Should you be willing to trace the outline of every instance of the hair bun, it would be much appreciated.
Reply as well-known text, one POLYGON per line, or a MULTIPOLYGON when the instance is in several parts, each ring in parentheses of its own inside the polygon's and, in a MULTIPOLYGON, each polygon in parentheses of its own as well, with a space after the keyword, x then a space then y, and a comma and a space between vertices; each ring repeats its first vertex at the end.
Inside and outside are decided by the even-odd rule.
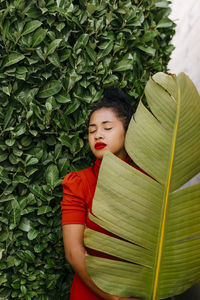
POLYGON ((116 101, 124 103, 127 103, 129 106, 131 103, 131 97, 122 91, 121 89, 117 88, 106 88, 104 92, 104 99, 108 101, 114 101, 114 102, 116 101))
POLYGON ((134 103, 129 95, 128 95, 118 88, 112 88, 114 87, 111 88, 106 88, 104 92, 103 98, 94 106, 93 107, 90 116, 91 118, 92 113, 102 108, 109 108, 115 111, 118 117, 122 119, 124 123, 124 127, 126 131, 130 120, 132 116, 135 111, 135 108, 133 104, 134 103))

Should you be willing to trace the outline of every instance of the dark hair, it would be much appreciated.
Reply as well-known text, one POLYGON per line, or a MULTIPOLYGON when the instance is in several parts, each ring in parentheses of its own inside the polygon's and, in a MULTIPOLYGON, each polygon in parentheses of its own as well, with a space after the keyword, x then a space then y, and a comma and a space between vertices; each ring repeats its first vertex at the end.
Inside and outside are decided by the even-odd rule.
POLYGON ((118 88, 107 88, 104 92, 103 98, 96 104, 93 106, 89 116, 89 119, 94 112, 102 108, 111 108, 116 114, 118 118, 122 119, 125 131, 127 130, 130 121, 132 116, 136 109, 136 107, 132 104, 131 103, 131 97, 118 88))

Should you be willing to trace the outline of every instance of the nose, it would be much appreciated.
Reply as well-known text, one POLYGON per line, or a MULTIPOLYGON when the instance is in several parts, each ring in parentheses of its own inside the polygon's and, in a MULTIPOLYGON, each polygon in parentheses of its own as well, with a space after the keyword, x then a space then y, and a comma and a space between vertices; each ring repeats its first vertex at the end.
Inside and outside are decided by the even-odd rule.
POLYGON ((101 128, 97 128, 99 129, 96 129, 95 136, 95 140, 103 139, 104 138, 101 128))

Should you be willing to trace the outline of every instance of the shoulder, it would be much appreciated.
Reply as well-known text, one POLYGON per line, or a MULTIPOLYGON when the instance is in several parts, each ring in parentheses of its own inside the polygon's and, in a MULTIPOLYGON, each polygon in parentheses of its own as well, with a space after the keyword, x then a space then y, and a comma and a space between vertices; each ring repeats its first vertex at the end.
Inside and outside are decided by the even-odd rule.
POLYGON ((83 170, 77 171, 73 171, 67 174, 62 181, 63 191, 64 195, 69 197, 73 197, 75 196, 79 198, 87 198, 88 190, 89 186, 88 181, 93 175, 92 174, 92 167, 90 167, 88 168, 83 170))
POLYGON ((77 184, 75 183, 79 184, 83 182, 84 182, 88 175, 89 177, 91 173, 92 175, 92 165, 91 167, 81 170, 77 171, 73 171, 67 174, 62 181, 62 184, 63 186, 67 184, 77 184))

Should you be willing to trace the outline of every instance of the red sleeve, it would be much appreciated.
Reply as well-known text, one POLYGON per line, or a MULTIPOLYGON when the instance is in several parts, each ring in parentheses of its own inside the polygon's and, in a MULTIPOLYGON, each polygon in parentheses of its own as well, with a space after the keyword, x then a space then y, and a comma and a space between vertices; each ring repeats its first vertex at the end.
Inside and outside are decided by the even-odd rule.
POLYGON ((61 202, 62 220, 62 225, 69 224, 85 224, 86 220, 86 214, 87 210, 86 206, 84 188, 84 184, 82 181, 81 177, 74 171, 65 176, 65 177, 62 182, 63 188, 63 198, 61 202))

